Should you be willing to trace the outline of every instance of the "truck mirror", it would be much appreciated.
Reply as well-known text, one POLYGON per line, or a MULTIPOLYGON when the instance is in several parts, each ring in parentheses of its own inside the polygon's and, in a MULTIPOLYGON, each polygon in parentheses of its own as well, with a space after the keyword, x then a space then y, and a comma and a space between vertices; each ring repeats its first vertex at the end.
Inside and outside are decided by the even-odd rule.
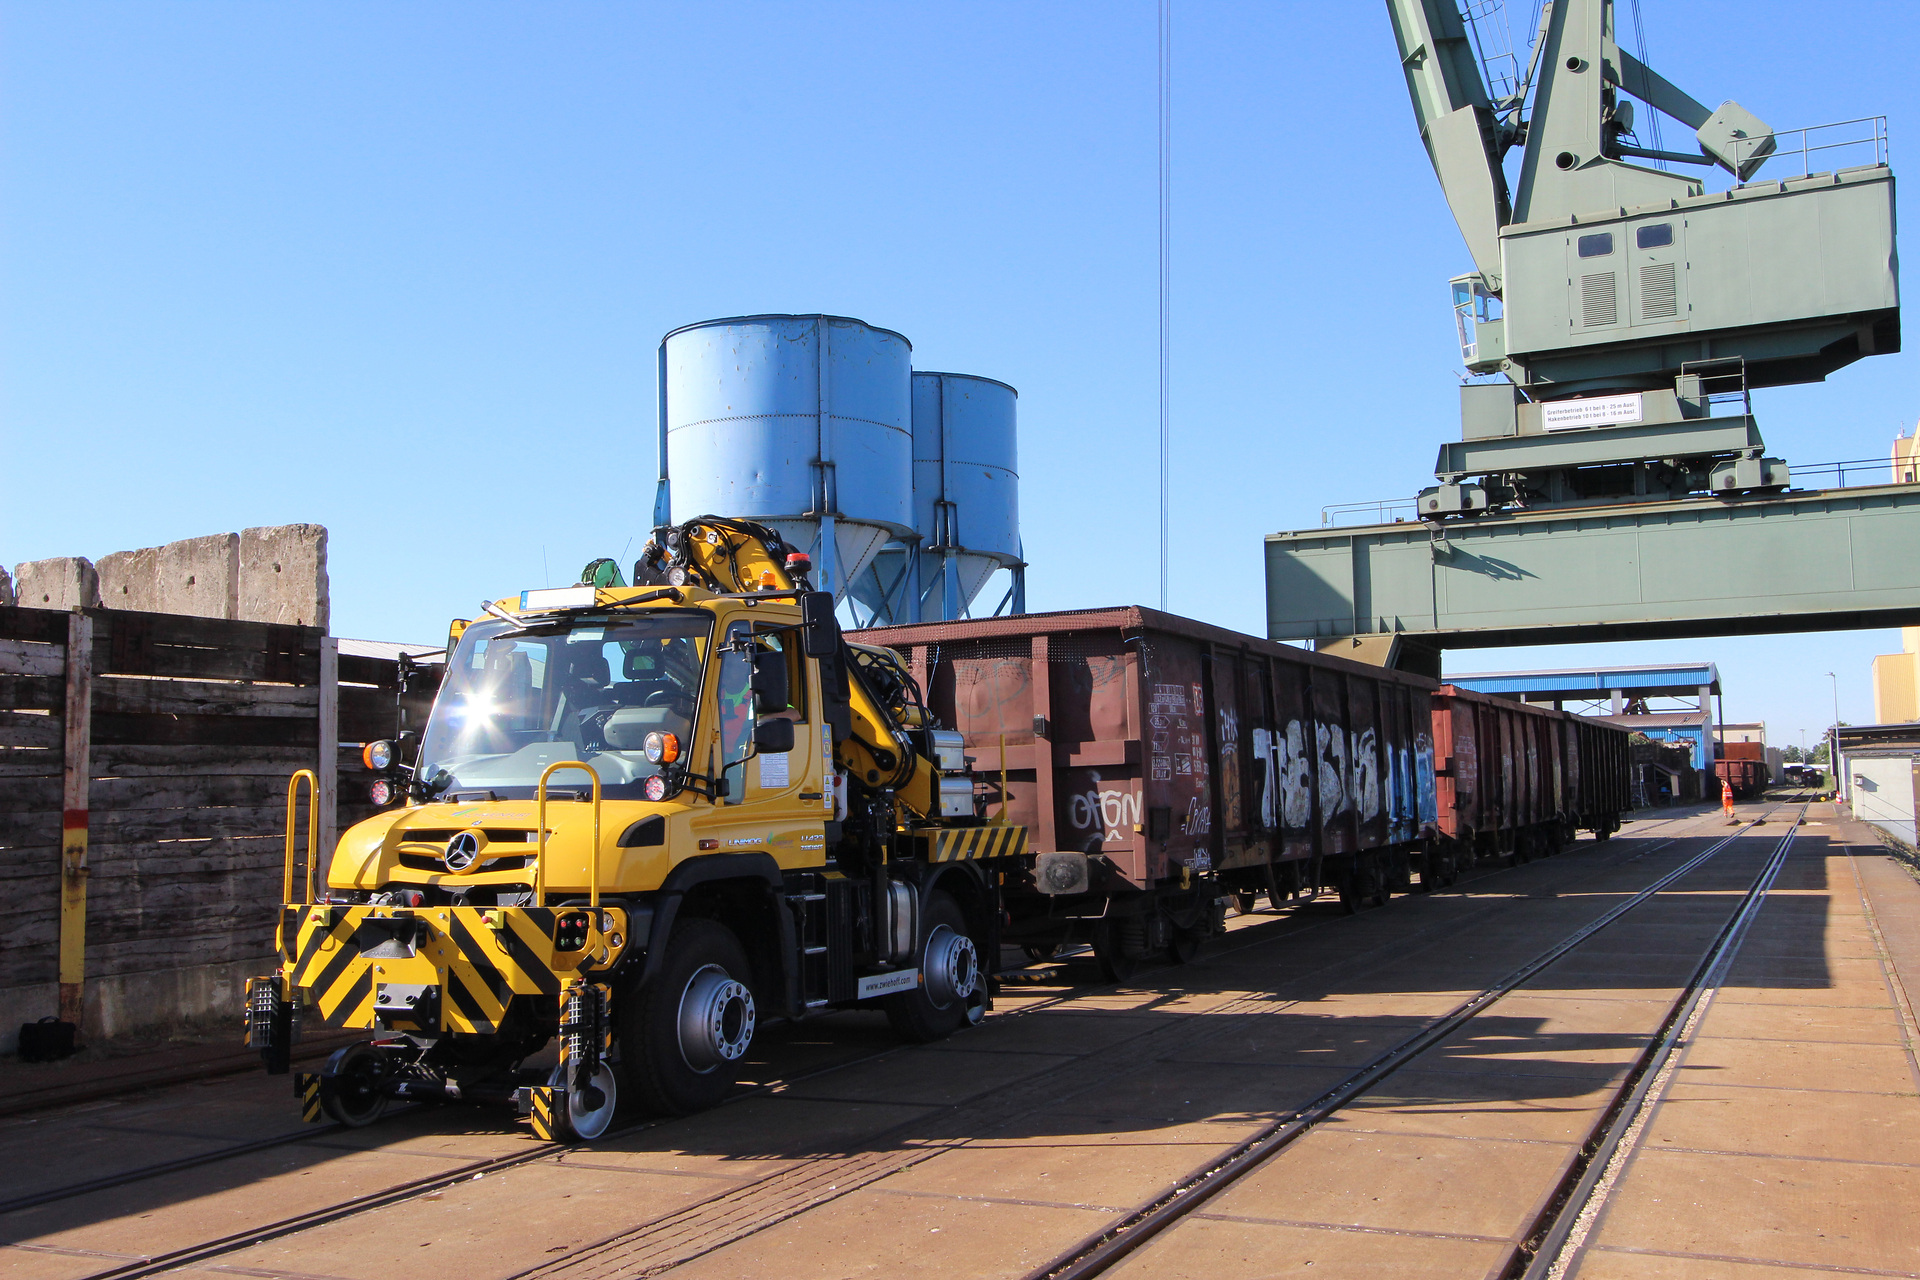
POLYGON ((794 722, 787 719, 771 719, 757 722, 754 733, 754 743, 756 754, 783 754, 791 751, 795 744, 794 722))
POLYGON ((763 714, 786 710, 790 705, 790 696, 786 653, 774 651, 762 651, 754 654, 752 684, 756 712, 763 714))
POLYGON ((806 657, 817 659, 828 658, 837 653, 840 641, 840 631, 834 612, 833 595, 829 592, 806 592, 801 597, 803 616, 803 646, 806 657))

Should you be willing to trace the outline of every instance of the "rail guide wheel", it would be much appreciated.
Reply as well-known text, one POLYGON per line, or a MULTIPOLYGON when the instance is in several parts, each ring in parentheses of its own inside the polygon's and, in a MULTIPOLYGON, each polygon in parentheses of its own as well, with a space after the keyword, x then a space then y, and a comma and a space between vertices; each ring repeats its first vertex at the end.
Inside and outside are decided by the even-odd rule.
POLYGON ((370 1042, 360 1042, 336 1051, 327 1061, 319 1077, 319 1099, 321 1108, 329 1118, 346 1127, 363 1127, 374 1123, 385 1114, 389 1101, 386 1085, 390 1072, 388 1058, 370 1042))
POLYGON ((592 1076, 589 1089, 569 1089, 569 1069, 566 1063, 556 1064, 547 1081, 553 1097, 565 1097, 564 1117, 559 1127, 564 1135, 590 1142, 603 1136, 612 1125, 618 1106, 618 1085, 611 1064, 602 1061, 592 1076))

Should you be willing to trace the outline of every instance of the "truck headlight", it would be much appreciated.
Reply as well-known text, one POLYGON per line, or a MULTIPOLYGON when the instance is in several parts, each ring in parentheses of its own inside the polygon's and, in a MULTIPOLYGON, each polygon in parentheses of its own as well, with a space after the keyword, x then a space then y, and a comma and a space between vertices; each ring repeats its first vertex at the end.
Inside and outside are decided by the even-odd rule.
POLYGON ((656 764, 672 763, 678 760, 680 752, 680 744, 677 735, 669 732, 654 731, 648 734, 643 741, 644 754, 649 761, 656 764))
POLYGON ((368 769, 377 772, 384 772, 392 766, 394 758, 394 744, 389 740, 379 740, 365 744, 362 753, 363 763, 368 769))

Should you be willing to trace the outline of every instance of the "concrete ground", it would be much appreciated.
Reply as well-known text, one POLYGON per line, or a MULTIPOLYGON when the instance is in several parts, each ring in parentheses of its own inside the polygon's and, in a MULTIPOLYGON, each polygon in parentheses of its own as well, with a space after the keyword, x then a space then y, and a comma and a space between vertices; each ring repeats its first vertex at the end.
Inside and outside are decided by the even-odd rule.
MULTIPOLYGON (((24 1277, 97 1277, 189 1245, 234 1235, 233 1246, 179 1273, 390 1280, 398 1267, 467 1276, 1024 1276, 1152 1201, 1527 959, 1727 834, 1717 816, 1693 813, 1633 823, 1617 838, 1348 918, 1329 905, 1244 918, 1195 965, 1151 969, 1124 986, 1098 986, 1090 962, 1074 959, 1010 981, 985 1025, 932 1047, 896 1048, 875 1014, 840 1014, 756 1041, 754 1079, 772 1086, 704 1115, 633 1130, 597 1146, 545 1152, 496 1112, 429 1109, 358 1132, 303 1135, 284 1081, 241 1075, 0 1122, 0 1201, 283 1133, 297 1141, 0 1215, 0 1269, 24 1277), (261 1226, 430 1174, 463 1179, 296 1233, 252 1242, 261 1226), (530 1160, 474 1178, 462 1170, 516 1153, 530 1160)), ((1920 988, 1920 885, 1861 829, 1819 805, 1572 1265, 1597 1276, 1920 1275, 1920 1072, 1909 992, 1920 988)), ((1503 1267, 1698 959, 1784 830, 1780 815, 1505 998, 1120 1264, 1133 1276, 1488 1276, 1503 1267)))

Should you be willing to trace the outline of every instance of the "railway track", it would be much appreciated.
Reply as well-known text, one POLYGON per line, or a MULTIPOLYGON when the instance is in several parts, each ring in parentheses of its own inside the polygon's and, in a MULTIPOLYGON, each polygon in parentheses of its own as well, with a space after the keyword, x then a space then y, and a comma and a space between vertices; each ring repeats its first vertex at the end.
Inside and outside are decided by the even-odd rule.
MULTIPOLYGON (((665 1221, 598 1242, 585 1253, 522 1273, 528 1277, 567 1274, 649 1274, 783 1221, 833 1195, 873 1182, 944 1149, 936 1145, 926 1150, 881 1154, 870 1152, 812 1161, 801 1171, 790 1170, 690 1205, 665 1221), (730 1222, 716 1236, 707 1220, 717 1216, 730 1222), (597 1259, 614 1265, 612 1270, 592 1265, 597 1259)), ((543 1144, 525 1150, 471 1161, 306 1212, 91 1273, 87 1280, 128 1280, 226 1256, 253 1245, 347 1219, 467 1181, 536 1162, 564 1159, 568 1151, 543 1144)), ((287 1134, 94 1179, 0 1203, 0 1214, 101 1192, 266 1149, 324 1138, 338 1127, 287 1134)), ((1347 917, 1306 918, 1286 912, 1270 920, 1293 928, 1247 930, 1254 935, 1210 950, 1208 959, 1222 959, 1244 950, 1341 924, 1347 917)), ((785 1090, 891 1056, 906 1047, 892 1045, 761 1084, 728 1100, 737 1102, 785 1090)), ((1616 856, 1559 887, 1563 891, 1605 871, 1652 855, 1682 837, 1635 834, 1612 843, 1616 856)), ((1410 945, 1473 929, 1503 896, 1466 915, 1417 932, 1402 940, 1410 945)), ((1635 897, 1636 904, 1694 868, 1756 824, 1749 824, 1635 897)), ((999 1020, 1053 1009, 1087 992, 1078 987, 996 1016, 999 1020)), ((1002 1118, 1046 1103, 1017 1089, 992 1108, 1002 1118)), ((955 1115, 952 1136, 959 1139, 986 1119, 975 1107, 955 1115)), ((1135 1214, 1113 1230, 1115 1240, 1133 1236, 1144 1242, 1135 1214)), ((671 1121, 647 1120, 607 1135, 610 1142, 671 1121)), ((1502 868, 1490 868, 1455 887, 1466 891, 1502 868)), ((1399 1063, 1416 1050, 1401 1046, 1387 1054, 1399 1063)), ((1347 960, 1331 962, 1313 973, 1361 963, 1347 960)), ((1219 1175, 1211 1169, 1198 1175, 1201 1186, 1219 1175)), ((1085 1260, 1091 1265, 1101 1246, 1096 1241, 1085 1260)), ((1035 1274, 1068 1274, 1059 1265, 1035 1274)), ((1604 918, 1609 922, 1631 907, 1621 907, 1604 918)), ((1421 1044, 1440 1037, 1421 1035, 1421 1044)))
POLYGON ((1549 1201, 1500 1274, 1512 1280, 1560 1280, 1604 1203, 1635 1133, 1670 1076, 1676 1053, 1697 1025, 1789 850, 1808 800, 1796 797, 1726 836, 1608 912, 1552 945, 1502 979, 1382 1054, 1300 1111, 1278 1120, 1193 1173, 1186 1180, 1030 1272, 1022 1280, 1080 1280, 1104 1274, 1347 1107, 1601 931, 1688 876, 1785 807, 1798 803, 1799 812, 1686 984, 1549 1201))

